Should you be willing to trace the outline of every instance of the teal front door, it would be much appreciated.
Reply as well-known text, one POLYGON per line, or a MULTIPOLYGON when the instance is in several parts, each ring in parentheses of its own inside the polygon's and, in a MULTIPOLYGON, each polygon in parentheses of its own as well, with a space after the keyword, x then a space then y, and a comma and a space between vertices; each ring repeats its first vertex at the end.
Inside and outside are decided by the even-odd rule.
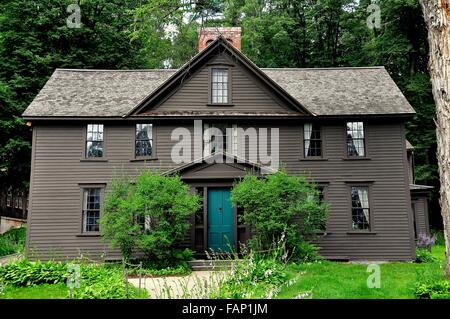
POLYGON ((234 211, 230 199, 230 189, 208 189, 208 248, 212 250, 220 252, 221 251, 228 252, 230 251, 230 247, 234 249, 235 245, 234 240, 234 211))

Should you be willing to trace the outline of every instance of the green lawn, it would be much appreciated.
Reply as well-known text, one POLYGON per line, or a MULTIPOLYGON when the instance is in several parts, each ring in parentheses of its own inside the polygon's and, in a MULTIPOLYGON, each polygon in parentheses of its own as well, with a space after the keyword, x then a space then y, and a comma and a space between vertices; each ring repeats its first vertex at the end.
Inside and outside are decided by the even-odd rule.
POLYGON ((68 290, 66 284, 61 284, 49 285, 41 285, 30 287, 18 287, 8 286, 4 289, 3 294, 0 294, 0 299, 61 299, 65 298, 68 294, 68 290))
POLYGON ((442 278, 444 271, 444 256, 445 248, 442 246, 435 246, 432 252, 435 257, 439 259, 437 262, 421 264, 413 263, 386 263, 380 265, 381 273, 381 288, 368 288, 367 283, 367 278, 371 274, 367 272, 367 265, 363 264, 331 262, 325 261, 320 263, 296 265, 290 265, 288 269, 288 274, 290 278, 297 278, 296 283, 288 287, 284 287, 277 298, 293 298, 304 292, 311 292, 314 299, 343 298, 349 299, 356 298, 414 298, 414 290, 417 282, 424 280, 437 279, 442 278))

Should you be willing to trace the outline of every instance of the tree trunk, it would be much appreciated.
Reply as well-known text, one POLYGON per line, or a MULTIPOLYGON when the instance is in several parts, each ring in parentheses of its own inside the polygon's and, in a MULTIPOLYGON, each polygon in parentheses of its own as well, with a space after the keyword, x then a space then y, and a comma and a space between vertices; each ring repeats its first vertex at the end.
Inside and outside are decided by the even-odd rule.
POLYGON ((423 11, 424 17, 428 29, 429 55, 429 70, 432 82, 433 94, 436 106, 436 117, 437 157, 439 166, 440 184, 440 200, 441 212, 443 220, 446 249, 446 277, 450 279, 450 95, 450 85, 449 81, 450 73, 450 45, 449 41, 450 33, 449 27, 450 15, 450 0, 420 0, 423 11))

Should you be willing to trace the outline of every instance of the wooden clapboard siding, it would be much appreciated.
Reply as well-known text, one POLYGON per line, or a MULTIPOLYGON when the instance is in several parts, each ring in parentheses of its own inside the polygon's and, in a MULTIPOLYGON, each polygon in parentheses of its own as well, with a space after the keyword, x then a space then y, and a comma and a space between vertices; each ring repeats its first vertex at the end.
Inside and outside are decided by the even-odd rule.
MULTIPOLYGON (((279 128, 280 136, 279 142, 280 160, 290 174, 306 174, 312 180, 323 183, 326 187, 326 199, 330 204, 330 213, 326 235, 320 239, 321 252, 325 257, 333 259, 410 260, 414 257, 413 229, 410 208, 409 183, 407 169, 404 126, 402 122, 372 120, 365 122, 368 160, 346 160, 345 120, 321 121, 324 146, 324 158, 320 160, 304 160, 302 153, 303 142, 302 122, 276 120, 264 122, 253 119, 238 123, 244 127, 256 127, 279 128), (370 187, 370 198, 373 234, 350 234, 350 188, 351 182, 368 183, 370 187)), ((107 186, 116 172, 122 171, 134 177, 143 169, 153 169, 162 172, 177 166, 171 160, 171 150, 175 142, 171 140, 171 133, 176 127, 183 126, 193 132, 193 122, 179 122, 172 120, 168 122, 155 123, 155 142, 157 159, 145 162, 133 161, 134 141, 134 122, 105 122, 105 161, 83 161, 85 123, 73 122, 66 124, 37 124, 33 129, 33 155, 31 189, 32 196, 30 204, 28 248, 44 259, 56 257, 68 260, 82 254, 98 259, 102 254, 107 258, 119 258, 118 251, 109 249, 107 244, 98 237, 81 237, 81 184, 98 184, 107 186)), ((204 175, 227 172, 234 174, 232 168, 216 166, 204 171, 204 175)), ((191 231, 183 244, 189 246, 191 231)), ((216 177, 228 177, 220 174, 216 177)))
POLYGON ((287 106, 281 103, 264 85, 261 81, 240 65, 230 59, 228 55, 222 54, 212 58, 209 62, 212 68, 213 65, 220 67, 220 63, 226 66, 230 65, 231 83, 231 101, 234 107, 228 106, 208 105, 209 101, 210 66, 203 67, 190 76, 186 77, 178 88, 170 96, 154 109, 150 110, 157 112, 178 111, 182 110, 187 111, 208 111, 213 112, 220 111, 231 112, 235 111, 244 112, 290 112, 294 114, 297 112, 287 106))

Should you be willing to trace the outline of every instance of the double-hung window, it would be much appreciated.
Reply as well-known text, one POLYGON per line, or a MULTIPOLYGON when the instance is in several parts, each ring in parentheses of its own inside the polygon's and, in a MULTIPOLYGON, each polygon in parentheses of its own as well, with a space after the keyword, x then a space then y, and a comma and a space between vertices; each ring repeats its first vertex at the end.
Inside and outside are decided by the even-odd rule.
POLYGON ((237 155, 238 151, 237 125, 235 124, 217 123, 219 124, 206 124, 205 122, 203 129, 203 140, 204 156, 220 152, 225 152, 233 155, 237 155))
POLYGON ((101 197, 101 188, 84 188, 83 191, 83 232, 87 233, 92 232, 99 232, 100 207, 101 197))
POLYGON ((86 147, 86 158, 102 158, 104 155, 104 124, 87 124, 86 147))
POLYGON ((211 68, 211 100, 212 104, 228 104, 230 101, 229 78, 229 68, 211 68))
POLYGON ((304 157, 322 157, 322 147, 321 130, 319 125, 314 123, 304 123, 304 157))
POLYGON ((370 216, 369 193, 369 186, 351 186, 352 218, 352 230, 370 230, 370 216))
POLYGON ((151 157, 153 153, 153 131, 152 133, 153 125, 151 124, 136 124, 135 139, 135 154, 136 158, 143 157, 151 157))
POLYGON ((347 122, 347 157, 364 157, 366 152, 365 151, 365 141, 364 126, 363 122, 347 122))

